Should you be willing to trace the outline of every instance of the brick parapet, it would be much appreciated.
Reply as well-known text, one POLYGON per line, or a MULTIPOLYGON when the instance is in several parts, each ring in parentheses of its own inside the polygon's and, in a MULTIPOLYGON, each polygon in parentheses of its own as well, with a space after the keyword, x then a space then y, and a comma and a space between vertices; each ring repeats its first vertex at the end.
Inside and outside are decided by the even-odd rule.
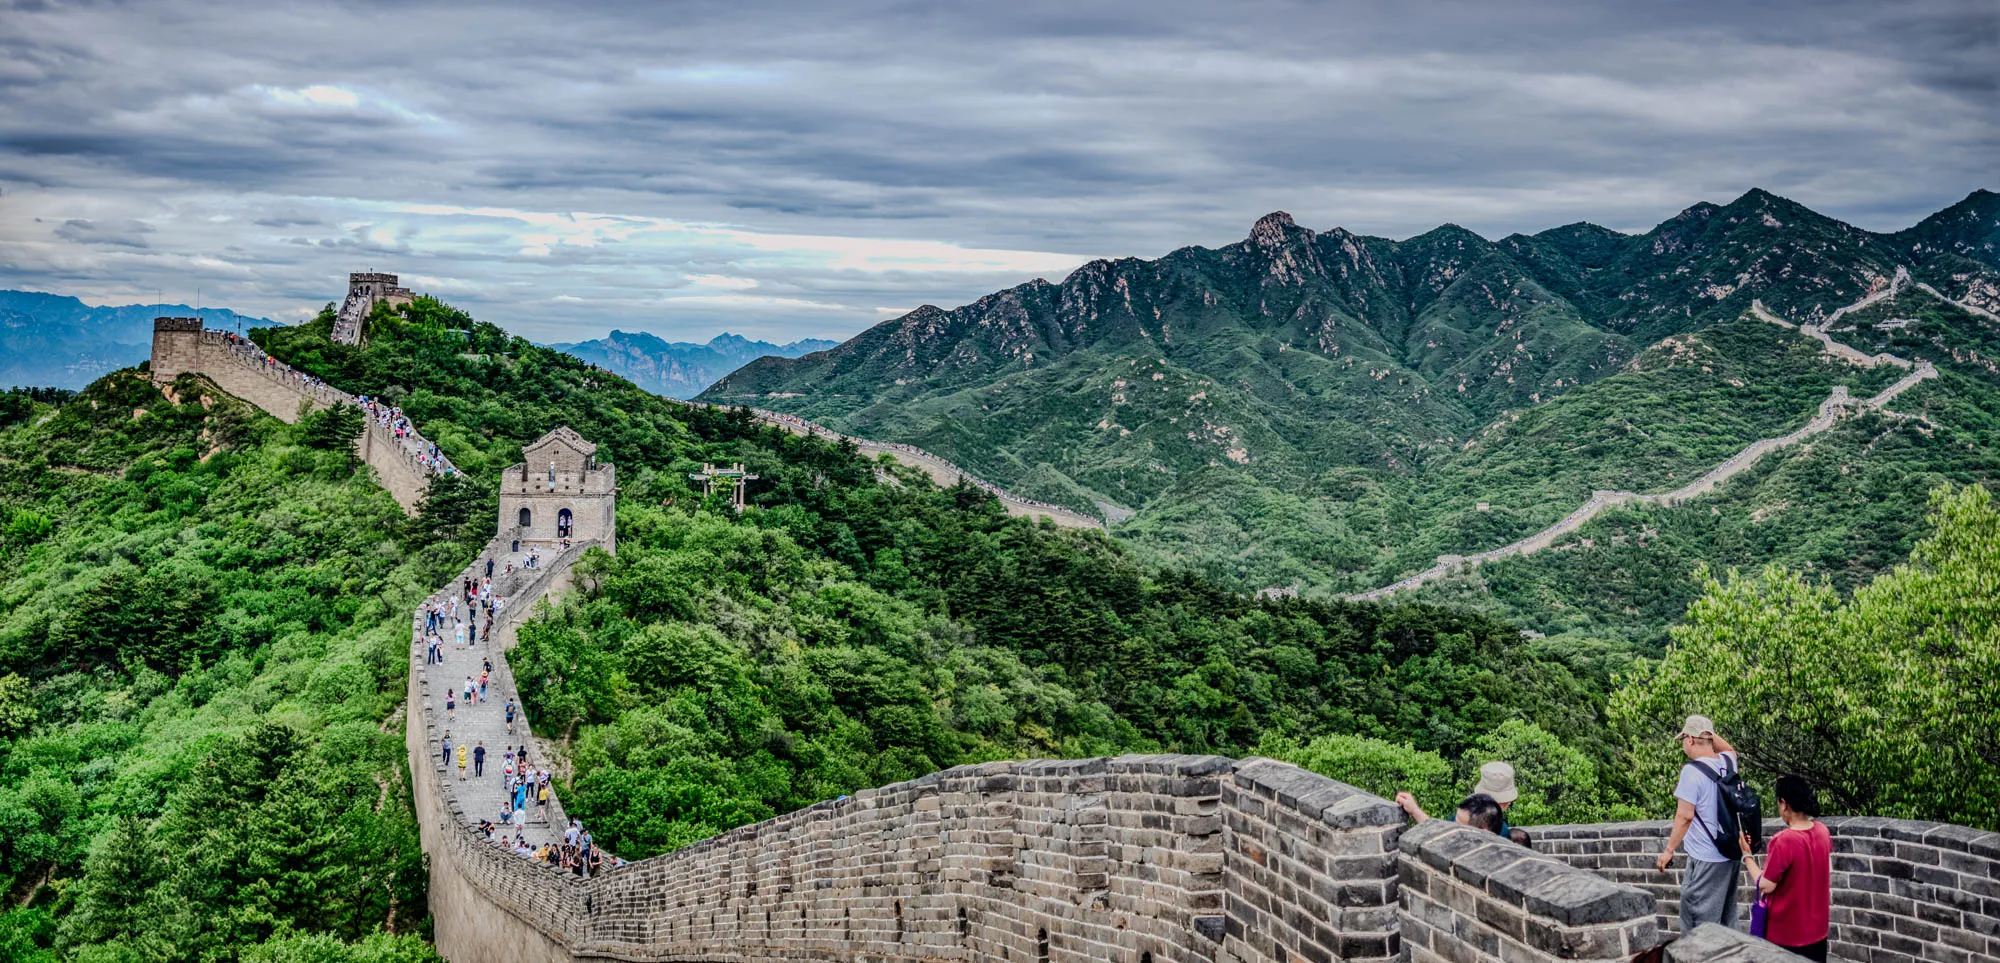
POLYGON ((1400 937, 1408 959, 1416 963, 1489 961, 1624 960, 1658 943, 1653 897, 1643 889, 1615 883, 1487 831, 1434 819, 1404 833, 1398 843, 1403 857, 1399 866, 1400 937))
MULTIPOLYGON (((1869 817, 1824 817, 1833 843, 1831 945, 1835 957, 1891 963, 1964 963, 1974 960, 2000 960, 2000 834, 1948 824, 1869 817)), ((1533 828, 1536 847, 1579 868, 1644 889, 1656 896, 1662 933, 1677 932, 1679 887, 1686 857, 1678 856, 1667 874, 1658 873, 1653 862, 1670 830, 1670 823, 1658 821, 1533 828)), ((1783 826, 1774 820, 1764 826, 1767 839, 1783 826)), ((1750 881, 1746 875, 1739 882, 1747 899, 1750 881)))

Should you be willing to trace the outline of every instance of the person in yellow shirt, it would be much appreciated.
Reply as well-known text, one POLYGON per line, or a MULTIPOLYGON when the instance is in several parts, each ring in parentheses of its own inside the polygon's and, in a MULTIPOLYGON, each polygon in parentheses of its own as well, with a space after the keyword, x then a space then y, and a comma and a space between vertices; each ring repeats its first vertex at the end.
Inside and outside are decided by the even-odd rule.
POLYGON ((467 747, 461 743, 456 749, 456 758, 460 779, 464 781, 467 777, 468 751, 467 747))

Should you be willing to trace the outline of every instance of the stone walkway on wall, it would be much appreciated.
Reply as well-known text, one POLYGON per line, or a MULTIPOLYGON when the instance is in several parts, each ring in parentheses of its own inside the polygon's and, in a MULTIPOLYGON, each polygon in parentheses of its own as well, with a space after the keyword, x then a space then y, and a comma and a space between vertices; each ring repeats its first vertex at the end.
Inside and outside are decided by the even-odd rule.
MULTIPOLYGON (((475 775, 469 753, 463 781, 458 778, 455 749, 447 770, 454 784, 454 794, 475 824, 480 818, 499 823, 504 794, 504 756, 509 747, 529 747, 530 765, 553 769, 554 761, 541 743, 530 735, 526 712, 504 653, 514 645, 519 622, 529 616, 541 592, 529 596, 506 599, 506 608, 495 618, 494 637, 463 646, 453 644, 454 628, 448 619, 439 634, 445 639, 443 665, 426 665, 434 684, 430 688, 432 704, 415 718, 428 718, 449 731, 454 745, 484 745, 488 751, 484 775, 475 775), (468 677, 476 681, 489 657, 494 665, 485 700, 469 706, 460 700, 454 720, 448 720, 445 704, 446 691, 458 691, 468 677), (503 710, 510 699, 518 706, 514 731, 509 734, 503 710)), ((561 841, 563 830, 562 812, 551 791, 553 816, 531 804, 524 834, 531 845, 561 841)), ((518 569, 527 561, 525 553, 496 553, 497 541, 467 571, 483 576, 485 559, 493 558, 496 584, 502 584, 508 564, 518 569)), ((445 604, 458 597, 464 615, 462 580, 426 601, 445 604)), ((421 612, 416 623, 416 645, 421 659, 423 639, 421 612)), ((554 564, 558 555, 550 553, 537 564, 554 564)))

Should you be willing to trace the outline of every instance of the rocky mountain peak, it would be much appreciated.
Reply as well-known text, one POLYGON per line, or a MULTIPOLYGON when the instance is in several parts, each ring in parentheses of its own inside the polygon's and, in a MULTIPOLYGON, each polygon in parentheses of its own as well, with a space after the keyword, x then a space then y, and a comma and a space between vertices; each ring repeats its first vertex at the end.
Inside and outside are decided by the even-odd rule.
POLYGON ((1290 213, 1282 211, 1275 211, 1257 219, 1248 238, 1252 243, 1267 248, 1285 244, 1288 232, 1298 228, 1290 213))

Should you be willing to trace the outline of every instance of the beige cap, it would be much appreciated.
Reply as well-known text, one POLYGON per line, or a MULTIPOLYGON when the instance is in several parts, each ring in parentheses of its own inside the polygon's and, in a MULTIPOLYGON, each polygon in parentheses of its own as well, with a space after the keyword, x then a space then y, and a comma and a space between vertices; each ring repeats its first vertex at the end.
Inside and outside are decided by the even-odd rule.
POLYGON ((1697 714, 1690 714, 1686 719, 1683 726, 1676 738, 1688 736, 1701 737, 1711 737, 1716 733, 1713 723, 1708 717, 1697 714))
POLYGON ((1474 794, 1486 794, 1499 803, 1510 804, 1518 798, 1518 793, 1515 783, 1515 771, 1511 765, 1502 761, 1494 761, 1481 765, 1480 778, 1473 791, 1474 794))

